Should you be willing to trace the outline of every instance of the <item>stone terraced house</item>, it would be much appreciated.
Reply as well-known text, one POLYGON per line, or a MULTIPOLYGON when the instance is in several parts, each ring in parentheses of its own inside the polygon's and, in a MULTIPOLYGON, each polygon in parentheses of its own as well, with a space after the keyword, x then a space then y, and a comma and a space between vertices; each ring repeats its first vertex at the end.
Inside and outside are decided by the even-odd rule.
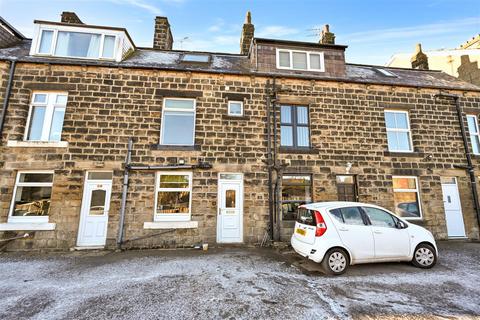
POLYGON ((256 38, 249 13, 243 27, 240 42, 240 54, 172 50, 173 37, 166 17, 156 17, 152 48, 137 47, 125 28, 86 25, 73 13, 63 12, 61 22, 35 21, 34 39, 27 39, 2 19, 0 25, 0 98, 2 108, 0 130, 0 247, 7 250, 67 250, 71 248, 130 248, 185 247, 200 243, 235 243, 258 244, 270 239, 288 241, 294 227, 296 207, 306 202, 334 200, 358 201, 379 204, 432 231, 436 238, 479 238, 477 181, 480 146, 478 123, 480 88, 438 71, 423 70, 420 62, 417 70, 345 63, 345 46, 335 44, 335 38, 326 25, 318 43, 256 38))

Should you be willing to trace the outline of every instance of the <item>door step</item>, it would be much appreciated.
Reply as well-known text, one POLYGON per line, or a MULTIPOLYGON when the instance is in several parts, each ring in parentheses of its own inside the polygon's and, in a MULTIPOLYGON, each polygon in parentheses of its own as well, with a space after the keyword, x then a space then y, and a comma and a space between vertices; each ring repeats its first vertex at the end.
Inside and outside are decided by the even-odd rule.
POLYGON ((102 250, 106 247, 102 246, 76 246, 71 249, 73 251, 90 250, 102 250))

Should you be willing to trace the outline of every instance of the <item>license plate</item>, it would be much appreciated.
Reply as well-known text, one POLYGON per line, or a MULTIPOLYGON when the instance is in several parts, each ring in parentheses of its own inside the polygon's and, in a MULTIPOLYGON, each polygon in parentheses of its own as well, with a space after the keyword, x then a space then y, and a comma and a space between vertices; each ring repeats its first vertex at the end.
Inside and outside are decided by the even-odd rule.
POLYGON ((296 232, 297 233, 301 235, 304 236, 306 235, 306 231, 302 229, 298 229, 297 227, 296 232))

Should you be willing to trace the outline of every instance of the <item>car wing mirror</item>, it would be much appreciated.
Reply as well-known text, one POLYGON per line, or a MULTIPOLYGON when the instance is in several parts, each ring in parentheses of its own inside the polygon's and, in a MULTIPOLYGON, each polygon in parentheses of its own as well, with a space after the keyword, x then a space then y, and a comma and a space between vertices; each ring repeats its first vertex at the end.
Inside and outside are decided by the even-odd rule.
POLYGON ((403 222, 399 220, 398 220, 396 224, 396 227, 399 229, 404 229, 408 227, 408 225, 403 222))

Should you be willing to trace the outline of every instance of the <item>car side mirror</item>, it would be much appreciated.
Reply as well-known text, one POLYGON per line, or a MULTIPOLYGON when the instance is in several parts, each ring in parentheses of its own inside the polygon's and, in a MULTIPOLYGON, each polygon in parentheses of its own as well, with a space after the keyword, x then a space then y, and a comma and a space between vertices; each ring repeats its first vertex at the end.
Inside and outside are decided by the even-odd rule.
POLYGON ((408 227, 408 225, 403 222, 399 220, 398 220, 396 224, 396 228, 400 229, 404 229, 408 227))

